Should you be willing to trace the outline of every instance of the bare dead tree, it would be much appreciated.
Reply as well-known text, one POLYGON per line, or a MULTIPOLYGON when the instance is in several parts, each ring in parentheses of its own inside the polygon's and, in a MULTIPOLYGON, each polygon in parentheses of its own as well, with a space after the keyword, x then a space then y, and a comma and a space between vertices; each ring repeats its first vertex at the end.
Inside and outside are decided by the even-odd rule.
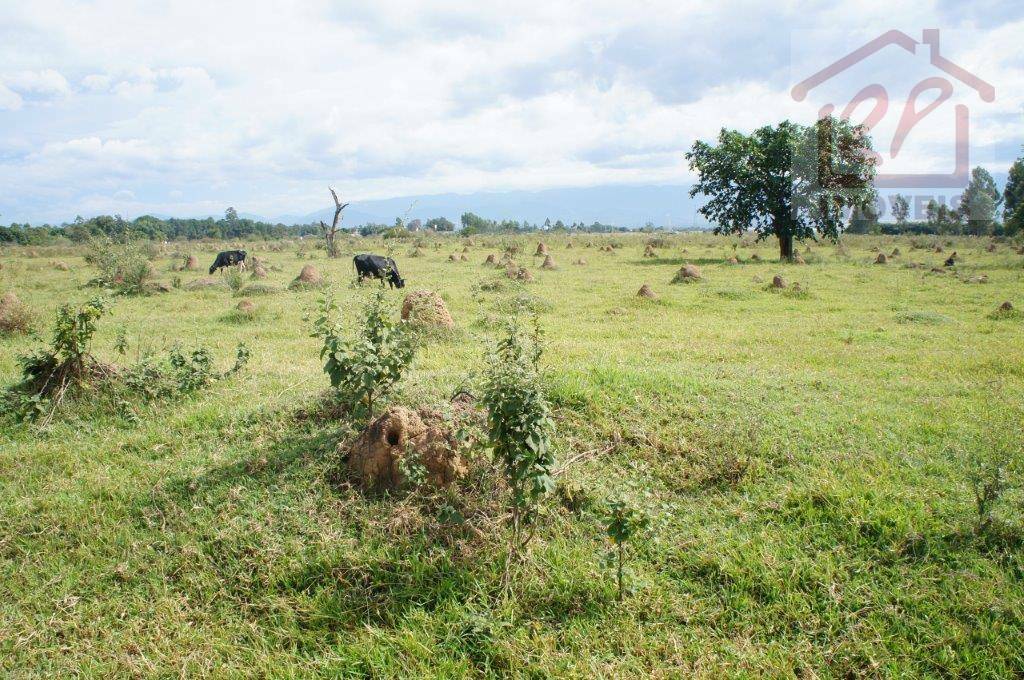
POLYGON ((338 257, 338 250, 335 241, 336 234, 339 230, 339 224, 344 208, 348 206, 348 202, 342 205, 335 190, 331 187, 329 187, 330 192, 335 203, 335 211, 332 224, 329 228, 323 221, 320 222, 321 230, 325 240, 328 256, 332 258, 338 257))

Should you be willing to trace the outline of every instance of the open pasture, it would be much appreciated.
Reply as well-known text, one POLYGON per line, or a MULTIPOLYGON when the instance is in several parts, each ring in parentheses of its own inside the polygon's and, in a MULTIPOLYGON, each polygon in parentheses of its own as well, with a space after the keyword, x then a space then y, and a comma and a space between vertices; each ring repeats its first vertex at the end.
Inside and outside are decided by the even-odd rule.
MULTIPOLYGON (((804 264, 779 264, 776 245, 701 234, 544 235, 554 269, 533 255, 539 237, 425 237, 419 257, 409 257, 412 241, 348 240, 336 261, 306 243, 174 244, 160 247, 152 265, 170 292, 115 299, 112 314, 101 320, 93 353, 119 363, 171 347, 205 345, 226 366, 240 341, 252 351, 246 370, 187 398, 109 407, 99 399, 66 406, 43 430, 7 419, 0 434, 0 674, 16 677, 204 676, 473 677, 490 674, 535 677, 1012 677, 1024 673, 1024 558, 1021 496, 1010 490, 998 503, 990 529, 978 533, 969 460, 1002 447, 1021 453, 1024 394, 1024 316, 993 313, 1005 301, 1024 309, 1024 259, 1011 244, 973 238, 846 237, 843 245, 800 244, 804 264), (557 424, 558 490, 547 500, 536 538, 508 593, 500 587, 506 540, 501 518, 477 482, 436 494, 366 495, 339 475, 336 446, 354 427, 345 416, 314 408, 328 386, 308 316, 325 289, 288 289, 304 264, 317 267, 351 321, 374 284, 353 285, 352 254, 391 249, 408 287, 386 292, 397 314, 404 294, 421 288, 441 293, 457 325, 453 332, 424 337, 395 402, 443 407, 478 376, 508 295, 528 294, 543 326, 545 381, 557 424), (618 605, 600 513, 610 495, 624 496, 653 519, 630 558, 632 592, 618 605), (219 248, 239 245, 265 262, 264 288, 239 297, 225 283, 195 288, 219 248), (483 260, 509 246, 535 281, 516 283, 483 260), (460 506, 469 521, 458 525, 438 519, 439 506, 460 506), (699 267, 700 280, 670 283, 684 263, 699 267), (189 252, 199 258, 199 271, 171 271, 189 252), (961 261, 945 272, 933 272, 955 250, 961 261), (235 309, 244 296, 256 305, 249 313, 235 309), (657 297, 636 297, 645 282, 657 297)), ((0 294, 14 292, 36 315, 35 328, 44 340, 60 303, 87 299, 95 272, 73 248, 7 249, 0 257, 0 294)), ((6 386, 19 378, 17 356, 41 343, 29 334, 0 338, 0 377, 6 386)))

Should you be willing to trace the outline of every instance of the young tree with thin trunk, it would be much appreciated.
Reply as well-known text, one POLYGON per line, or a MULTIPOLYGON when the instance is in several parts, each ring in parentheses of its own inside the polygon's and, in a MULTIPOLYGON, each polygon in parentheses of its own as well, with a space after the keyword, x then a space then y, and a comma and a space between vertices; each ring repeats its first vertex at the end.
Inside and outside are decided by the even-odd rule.
POLYGON ((908 218, 910 207, 908 199, 901 194, 897 194, 894 198, 892 204, 892 209, 893 215, 898 225, 903 226, 906 224, 908 218))
POLYGON ((328 256, 335 259, 339 255, 335 239, 336 235, 339 230, 339 224, 344 208, 348 206, 348 202, 342 205, 335 190, 331 186, 329 189, 335 204, 335 211, 331 227, 329 227, 322 221, 320 222, 321 230, 325 240, 328 256))
POLYGON ((691 197, 704 196, 709 200, 698 212, 714 224, 716 234, 742 233, 753 228, 759 241, 773 235, 778 238, 781 260, 792 260, 795 241, 822 236, 836 240, 843 228, 844 212, 874 200, 873 180, 875 175, 876 160, 866 128, 827 116, 808 128, 785 120, 777 126, 765 126, 749 134, 722 129, 716 146, 698 140, 686 155, 691 168, 697 172, 698 180, 690 192, 691 197))

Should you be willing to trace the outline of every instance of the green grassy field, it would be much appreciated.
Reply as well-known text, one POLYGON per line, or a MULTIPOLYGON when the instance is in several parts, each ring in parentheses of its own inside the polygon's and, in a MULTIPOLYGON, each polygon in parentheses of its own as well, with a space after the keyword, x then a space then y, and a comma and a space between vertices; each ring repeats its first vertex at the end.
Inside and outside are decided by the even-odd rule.
MULTIPOLYGON (((306 315, 321 293, 284 291, 304 263, 290 243, 281 252, 247 247, 269 261, 275 294, 259 296, 251 320, 230 313, 238 301, 226 288, 186 290, 203 272, 170 273, 170 253, 154 262, 161 280, 179 276, 184 287, 149 297, 118 298, 96 335, 95 356, 120 363, 173 346, 208 345, 225 368, 242 340, 253 357, 245 371, 189 398, 133 404, 129 414, 87 399, 63 409, 45 430, 4 420, 0 441, 0 675, 15 677, 207 676, 462 677, 1020 677, 1024 672, 1024 536, 1021 494, 1008 491, 989 530, 978 534, 967 459, 1004 445, 1021 454, 1024 401, 1024 316, 991 316, 1004 299, 1024 309, 1024 258, 1006 243, 989 253, 987 240, 959 238, 937 255, 934 239, 848 237, 845 252, 812 243, 806 265, 779 265, 774 242, 738 247, 741 260, 758 251, 764 262, 726 263, 738 240, 706 235, 671 236, 654 258, 643 258, 645 236, 578 236, 547 239, 557 270, 540 270, 535 238, 517 238, 536 281, 522 287, 536 298, 548 346, 543 361, 557 426, 560 491, 547 501, 538 534, 508 593, 500 585, 507 537, 482 459, 475 478, 442 494, 366 495, 340 476, 337 444, 353 427, 345 418, 313 409, 328 386, 306 315), (600 516, 607 497, 622 495, 654 519, 631 556, 633 592, 618 604, 600 516), (470 526, 451 526, 436 519, 440 501, 465 505, 470 526), (691 285, 668 283, 684 261, 700 266, 704 279, 691 285), (775 273, 801 285, 801 293, 766 291, 775 273), (954 248, 963 259, 953 273, 931 273, 954 248), (874 247, 888 253, 897 245, 903 254, 876 266, 874 247), (120 328, 130 343, 126 358, 113 351, 120 328), (634 296, 644 281, 660 296, 652 302, 634 296), (596 247, 613 241, 622 246, 607 254, 596 247)), ((482 261, 506 239, 477 238, 464 263, 447 261, 464 243, 454 237, 412 259, 403 243, 395 252, 409 288, 386 293, 397 309, 408 289, 441 292, 458 326, 456 333, 425 340, 395 402, 439 406, 481 369, 510 282, 482 261)), ((96 274, 73 250, 9 250, 0 257, 0 294, 12 291, 40 314, 37 329, 45 340, 57 305, 94 294, 83 285, 96 274)), ((372 287, 352 287, 351 251, 384 251, 380 242, 363 241, 340 260, 313 259, 350 315, 372 287)), ((7 386, 18 378, 17 356, 41 341, 20 335, 0 339, 0 379, 7 386)), ((217 246, 183 245, 206 266, 217 246)))

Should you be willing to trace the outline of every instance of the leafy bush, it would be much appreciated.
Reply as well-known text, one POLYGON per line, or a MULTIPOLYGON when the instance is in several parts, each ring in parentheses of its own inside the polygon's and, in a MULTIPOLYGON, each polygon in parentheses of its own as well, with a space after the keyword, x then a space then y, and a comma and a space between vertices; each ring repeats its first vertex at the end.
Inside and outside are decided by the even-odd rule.
POLYGON ((523 536, 524 527, 533 523, 540 499, 555 489, 552 471, 555 461, 550 442, 553 426, 542 382, 539 361, 542 353, 541 336, 537 318, 534 314, 532 332, 525 332, 520 322, 520 315, 515 314, 506 323, 505 333, 488 356, 489 368, 482 391, 482 402, 487 410, 487 442, 495 458, 502 466, 511 491, 510 508, 512 519, 511 555, 517 554, 528 542, 533 533, 523 536))
POLYGON ((106 302, 98 296, 78 308, 66 303, 57 312, 50 346, 18 357, 22 378, 19 383, 5 392, 4 410, 24 419, 47 413, 47 402, 54 400, 50 413, 60 404, 69 389, 76 389, 95 378, 105 374, 107 369, 96 362, 89 353, 89 348, 97 327, 97 320, 109 311, 106 302))
POLYGON ((376 292, 357 314, 361 322, 356 334, 346 337, 345 327, 337 316, 338 308, 332 297, 326 296, 321 303, 319 316, 314 323, 314 335, 323 341, 320 359, 325 360, 323 371, 328 374, 331 384, 343 401, 369 418, 373 418, 375 405, 392 391, 412 361, 415 349, 411 335, 403 325, 391 320, 383 292, 376 292))
POLYGON ((245 344, 239 344, 236 351, 236 358, 232 367, 224 372, 214 371, 212 354, 206 347, 198 347, 190 351, 185 351, 178 347, 172 348, 167 357, 161 360, 155 360, 151 357, 145 358, 123 371, 120 382, 127 391, 141 395, 147 399, 163 398, 179 394, 187 394, 208 386, 214 382, 231 376, 243 369, 249 361, 250 352, 245 344))
POLYGON ((126 236, 117 239, 107 236, 98 236, 89 241, 89 249, 85 256, 85 261, 99 269, 99 276, 91 282, 95 285, 112 289, 121 294, 130 295, 151 293, 149 284, 153 274, 150 262, 150 244, 138 241, 126 236))
POLYGON ((232 268, 225 277, 225 281, 227 285, 237 296, 245 285, 245 281, 240 271, 236 268, 232 268))
MULTIPOLYGON (((23 420, 55 412, 69 392, 75 392, 87 385, 101 390, 100 394, 117 395, 124 391, 152 398, 197 390, 241 370, 249 361, 249 351, 245 345, 239 345, 234 366, 223 373, 214 372, 211 352, 203 347, 187 353, 175 347, 163 362, 145 358, 127 369, 98 362, 89 351, 100 318, 110 310, 104 298, 96 297, 79 307, 65 305, 58 310, 50 345, 19 357, 22 374, 22 381, 6 391, 0 406, 3 411, 23 420)), ((115 339, 115 349, 123 356, 127 350, 127 340, 122 333, 115 339)))

